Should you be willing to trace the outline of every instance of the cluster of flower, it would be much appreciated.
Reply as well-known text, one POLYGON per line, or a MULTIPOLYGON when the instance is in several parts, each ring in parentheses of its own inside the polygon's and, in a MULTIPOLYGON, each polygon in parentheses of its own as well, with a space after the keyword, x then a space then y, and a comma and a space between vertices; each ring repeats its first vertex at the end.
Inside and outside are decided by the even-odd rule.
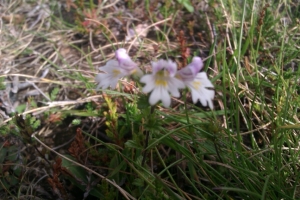
POLYGON ((100 88, 105 89, 109 87, 115 89, 118 82, 122 77, 134 74, 141 76, 140 83, 146 83, 142 91, 146 93, 152 92, 149 99, 149 103, 152 105, 156 104, 160 99, 165 107, 169 107, 171 103, 171 99, 170 94, 175 97, 180 97, 179 89, 182 89, 188 87, 191 91, 193 103, 195 103, 199 100, 203 106, 208 106, 213 110, 213 105, 212 101, 215 95, 215 91, 207 88, 213 88, 213 85, 205 72, 198 72, 203 68, 203 63, 201 57, 194 57, 191 63, 177 72, 177 67, 176 63, 170 60, 165 60, 161 59, 156 62, 152 62, 152 74, 143 75, 143 73, 136 63, 131 60, 125 49, 121 48, 116 51, 116 60, 111 60, 107 62, 105 66, 98 68, 105 73, 101 73, 96 76, 96 82, 99 83, 97 89, 100 88))

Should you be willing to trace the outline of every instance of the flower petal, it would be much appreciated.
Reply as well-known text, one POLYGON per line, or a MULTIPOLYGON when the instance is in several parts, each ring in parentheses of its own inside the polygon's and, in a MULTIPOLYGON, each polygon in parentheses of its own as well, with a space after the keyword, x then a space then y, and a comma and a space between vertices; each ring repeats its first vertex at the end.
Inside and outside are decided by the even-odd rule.
POLYGON ((150 84, 146 84, 142 90, 144 93, 148 93, 154 89, 155 87, 154 83, 152 84, 148 83, 150 84))
POLYGON ((97 89, 101 88, 104 89, 108 88, 110 84, 110 75, 108 74, 97 74, 95 80, 95 81, 99 83, 97 87, 97 89))
POLYGON ((193 103, 197 103, 198 99, 204 107, 208 105, 212 110, 213 108, 213 103, 212 101, 216 92, 207 88, 209 87, 213 88, 213 85, 207 77, 207 74, 204 72, 200 72, 202 73, 198 73, 196 77, 193 81, 187 82, 185 82, 186 84, 190 89, 191 90, 193 103))
POLYGON ((159 88, 155 88, 151 94, 149 98, 149 103, 152 105, 156 104, 159 100, 161 100, 163 104, 164 107, 169 107, 171 103, 171 98, 168 92, 165 88, 161 87, 157 87, 159 88))
POLYGON ((139 72, 143 72, 138 68, 138 65, 133 61, 132 60, 124 48, 119 48, 115 53, 116 58, 118 61, 119 67, 128 72, 128 74, 132 74, 136 72, 141 76, 143 74, 139 72))
POLYGON ((115 60, 109 60, 106 64, 105 66, 98 67, 100 68, 98 69, 104 72, 109 73, 114 69, 119 67, 119 65, 117 61, 115 60))
POLYGON ((115 53, 115 55, 118 61, 120 62, 120 60, 125 59, 130 59, 129 55, 127 54, 126 49, 122 48, 119 48, 115 53))
POLYGON ((189 64, 185 67, 178 71, 177 74, 181 80, 182 79, 184 81, 193 81, 196 77, 198 72, 202 69, 203 65, 202 59, 199 57, 194 57, 191 63, 189 64))
POLYGON ((165 68, 166 68, 169 73, 170 76, 173 77, 176 75, 177 69, 177 64, 174 62, 170 60, 168 60, 167 65, 165 68))
POLYGON ((136 67, 135 69, 130 72, 130 74, 133 74, 131 75, 139 77, 143 76, 144 73, 143 72, 139 67, 136 67))
POLYGON ((165 107, 169 107, 171 103, 171 98, 169 94, 166 89, 161 88, 161 99, 164 106, 165 107))
POLYGON ((203 62, 201 58, 199 57, 193 57, 193 58, 192 62, 186 67, 189 67, 194 75, 195 76, 203 67, 203 62))
POLYGON ((189 67, 184 67, 186 68, 183 68, 177 72, 177 74, 181 80, 186 81, 193 81, 195 77, 195 76, 192 71, 189 67))
POLYGON ((185 86, 184 82, 176 78, 171 78, 171 81, 173 85, 173 87, 177 87, 177 88, 181 89, 185 88, 185 86))
POLYGON ((106 89, 110 86, 112 89, 116 88, 116 86, 118 82, 119 79, 122 78, 123 75, 121 74, 109 74, 99 73, 101 74, 97 74, 95 78, 95 81, 99 83, 97 87, 97 89, 102 88, 102 89, 106 89))
POLYGON ((140 80, 141 83, 145 83, 146 84, 142 90, 144 93, 148 93, 154 89, 155 87, 154 79, 153 75, 144 75, 140 80))
POLYGON ((167 62, 164 60, 161 59, 156 62, 151 62, 152 68, 152 73, 155 74, 159 71, 163 69, 166 64, 167 66, 167 62))
POLYGON ((145 76, 141 77, 140 82, 143 83, 154 82, 154 78, 153 75, 147 74, 148 75, 143 75, 145 76))
POLYGON ((184 83, 180 80, 176 78, 172 77, 171 77, 169 81, 168 89, 172 96, 176 97, 180 97, 179 89, 184 88, 185 88, 185 87, 184 83))
POLYGON ((152 92, 149 98, 149 103, 152 105, 156 104, 160 99, 161 95, 160 88, 155 88, 152 92))

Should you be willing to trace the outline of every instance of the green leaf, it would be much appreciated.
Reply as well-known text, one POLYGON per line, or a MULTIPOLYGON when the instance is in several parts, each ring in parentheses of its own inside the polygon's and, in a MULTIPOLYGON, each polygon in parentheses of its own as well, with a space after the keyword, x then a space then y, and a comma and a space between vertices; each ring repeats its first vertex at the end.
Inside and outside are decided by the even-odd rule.
POLYGON ((80 125, 81 121, 80 119, 74 119, 72 122, 73 125, 80 125))
POLYGON ((26 104, 21 104, 16 107, 16 112, 19 113, 23 113, 24 112, 26 108, 26 104))
POLYGON ((138 98, 137 105, 138 109, 143 110, 148 108, 149 107, 148 96, 149 95, 142 95, 138 98))
MULTIPOLYGON (((87 177, 89 176, 89 172, 88 172, 84 169, 81 167, 76 165, 70 161, 63 158, 62 159, 62 166, 66 168, 69 172, 79 180, 83 182, 87 185, 88 185, 88 182, 87 177)), ((86 188, 87 187, 83 185, 76 180, 75 180, 71 177, 67 177, 69 180, 84 192, 86 188)), ((89 195, 90 194, 101 199, 102 198, 104 197, 102 193, 96 188, 94 188, 90 191, 89 195)), ((67 155, 65 156, 72 159, 72 157, 67 155)), ((90 181, 93 181, 93 177, 92 180, 90 181)))
POLYGON ((53 102, 55 100, 60 90, 58 87, 56 87, 51 91, 50 96, 50 98, 53 102))
POLYGON ((177 0, 178 2, 179 3, 183 5, 188 11, 192 13, 193 11, 194 13, 194 8, 190 1, 188 0, 177 0))
POLYGON ((0 77, 0 90, 5 90, 6 89, 6 85, 4 84, 5 78, 6 77, 0 77))
POLYGON ((143 147, 135 141, 131 140, 128 140, 125 144, 125 146, 130 148, 141 149, 142 151, 143 147))
MULTIPOLYGON (((7 154, 7 148, 1 148, 0 151, 0 163, 2 164, 7 154)), ((1 174, 1 170, 0 172, 1 174)))
POLYGON ((123 159, 123 161, 119 163, 118 155, 115 155, 113 159, 111 161, 109 166, 112 170, 113 169, 109 174, 107 177, 108 178, 115 177, 113 178, 118 184, 119 180, 116 178, 120 178, 118 177, 117 177, 119 172, 120 172, 122 168, 126 165, 126 163, 123 159), (113 176, 117 175, 116 176, 116 177, 113 176))
POLYGON ((144 180, 139 178, 137 178, 131 183, 134 185, 139 187, 143 187, 144 185, 144 180))

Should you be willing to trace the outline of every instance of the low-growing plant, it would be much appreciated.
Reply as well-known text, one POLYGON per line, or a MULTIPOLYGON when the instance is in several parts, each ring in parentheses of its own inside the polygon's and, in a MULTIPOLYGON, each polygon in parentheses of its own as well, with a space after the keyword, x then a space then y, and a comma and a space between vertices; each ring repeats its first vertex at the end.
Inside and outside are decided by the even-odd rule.
MULTIPOLYGON (((37 80, 52 86, 46 101, 28 98, 19 111, 23 114, 17 114, 6 124, 0 126, 0 132, 4 138, 0 143, 1 193, 18 198, 25 194, 44 197, 45 192, 52 198, 67 199, 75 198, 86 199, 295 199, 299 198, 299 92, 299 44, 297 16, 294 12, 296 1, 232 1, 227 0, 211 1, 179 1, 144 1, 100 1, 96 3, 91 1, 67 1, 67 9, 73 9, 77 18, 74 29, 63 36, 64 45, 60 46, 58 40, 49 40, 47 36, 41 37, 46 44, 51 44, 51 50, 41 54, 40 59, 51 68, 52 78, 60 81, 41 78, 37 80), (131 26, 148 22, 149 36, 140 37, 140 33, 136 32, 131 40, 122 41, 124 34, 131 26), (149 14, 140 13, 141 21, 133 17, 140 6, 149 14), (7 136, 14 136, 22 145, 8 142, 7 136), (68 60, 69 54, 75 54, 76 60, 68 60)), ((64 30, 63 24, 56 24, 50 28, 61 26, 64 30)))

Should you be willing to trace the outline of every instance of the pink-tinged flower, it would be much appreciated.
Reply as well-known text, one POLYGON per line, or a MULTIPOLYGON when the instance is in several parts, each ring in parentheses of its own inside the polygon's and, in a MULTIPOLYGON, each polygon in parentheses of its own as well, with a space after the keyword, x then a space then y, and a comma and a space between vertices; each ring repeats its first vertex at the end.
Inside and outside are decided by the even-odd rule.
POLYGON ((106 73, 103 73, 97 74, 95 80, 98 84, 97 89, 99 88, 106 89, 110 87, 115 90, 117 84, 119 80, 125 76, 128 76, 132 74, 136 74, 140 76, 143 74, 136 63, 132 61, 128 54, 127 54, 125 49, 122 48, 117 50, 115 54, 116 56, 116 60, 111 60, 107 62, 105 66, 99 67, 99 71, 100 70, 106 73))
POLYGON ((192 62, 182 69, 178 71, 178 74, 183 81, 190 81, 194 80, 194 79, 199 71, 203 68, 203 63, 201 58, 199 57, 194 57, 192 61, 192 62))
POLYGON ((120 67, 128 72, 128 74, 137 74, 139 76, 143 75, 142 71, 140 69, 137 64, 133 61, 131 59, 124 48, 119 48, 115 53, 115 55, 120 67))
POLYGON ((156 62, 152 62, 152 74, 144 75, 139 81, 146 84, 143 89, 143 92, 148 93, 152 90, 152 92, 149 99, 149 103, 152 105, 156 104, 160 99, 165 107, 169 107, 171 103, 171 98, 169 93, 171 93, 171 95, 175 97, 179 97, 180 96, 179 89, 185 87, 184 83, 180 80, 175 77, 177 70, 177 64, 169 60, 168 61, 164 60, 161 59, 156 62))
POLYGON ((183 81, 184 83, 191 91, 193 103, 197 103, 198 99, 204 107, 208 105, 212 110, 213 108, 213 103, 212 101, 216 92, 213 90, 208 89, 208 88, 212 88, 214 87, 210 80, 208 78, 206 73, 204 72, 198 73, 201 69, 203 67, 203 63, 200 57, 194 57, 191 63, 184 68, 178 71, 177 73, 177 77, 183 81))

